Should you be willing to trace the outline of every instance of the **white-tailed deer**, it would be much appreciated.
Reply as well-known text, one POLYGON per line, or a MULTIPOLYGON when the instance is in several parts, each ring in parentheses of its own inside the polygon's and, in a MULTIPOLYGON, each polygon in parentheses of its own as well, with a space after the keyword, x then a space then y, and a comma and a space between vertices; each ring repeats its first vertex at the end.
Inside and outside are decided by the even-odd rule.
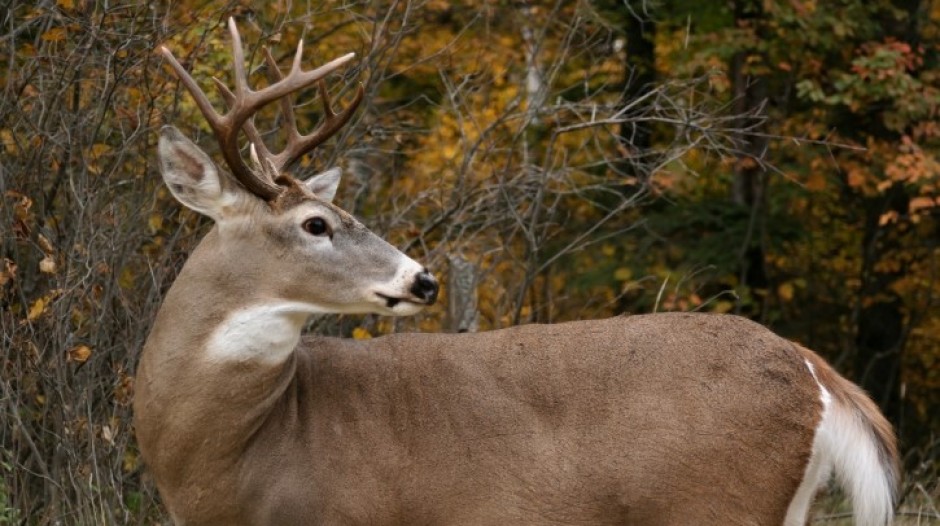
POLYGON ((890 522, 898 468, 893 430, 866 395, 813 353, 746 319, 724 315, 670 313, 548 325, 530 325, 474 334, 397 334, 363 341, 300 335, 309 315, 321 313, 413 314, 436 300, 438 282, 422 267, 331 203, 340 175, 333 169, 302 183, 285 174, 285 168, 340 128, 357 104, 334 114, 321 78, 352 59, 350 54, 312 71, 301 70, 299 48, 290 73, 284 77, 268 54, 269 87, 249 90, 239 35, 230 19, 235 65, 235 92, 216 82, 230 110, 222 116, 165 47, 162 51, 211 124, 235 180, 220 172, 206 154, 172 127, 165 128, 159 142, 159 163, 168 187, 181 203, 214 219, 216 225, 195 250, 167 295, 143 352, 137 377, 136 428, 141 450, 172 518, 183 525, 502 525, 529 524, 756 525, 804 525, 815 491, 833 471, 852 499, 857 524, 872 526, 890 522), (298 134, 287 95, 319 82, 327 117, 311 136, 298 134), (251 120, 253 112, 278 99, 289 134, 284 152, 271 154, 251 120), (252 144, 253 168, 245 165, 236 143, 243 130, 252 144))

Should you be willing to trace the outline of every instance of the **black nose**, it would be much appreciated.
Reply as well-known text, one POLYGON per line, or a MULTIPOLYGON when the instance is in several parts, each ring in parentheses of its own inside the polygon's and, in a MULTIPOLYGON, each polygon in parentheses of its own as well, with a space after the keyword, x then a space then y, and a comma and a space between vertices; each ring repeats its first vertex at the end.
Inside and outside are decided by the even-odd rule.
POLYGON ((420 272, 415 276, 415 280, 410 290, 413 295, 423 300, 428 305, 433 304, 437 298, 439 290, 439 284, 432 274, 425 270, 420 272))

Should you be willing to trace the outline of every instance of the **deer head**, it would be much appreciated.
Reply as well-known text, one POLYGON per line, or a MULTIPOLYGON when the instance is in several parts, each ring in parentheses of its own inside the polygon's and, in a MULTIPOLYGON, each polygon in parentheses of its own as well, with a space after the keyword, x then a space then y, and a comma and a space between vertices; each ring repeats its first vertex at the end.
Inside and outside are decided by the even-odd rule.
POLYGON ((361 84, 350 107, 338 113, 334 112, 322 78, 353 59, 352 52, 311 71, 301 70, 302 44, 298 46, 290 72, 284 77, 268 50, 264 51, 270 85, 256 91, 248 86, 240 37, 233 19, 229 19, 234 61, 235 83, 234 92, 213 78, 229 110, 222 115, 215 111, 205 94, 165 46, 160 50, 190 93, 213 130, 232 177, 218 169, 207 154, 171 125, 162 130, 158 148, 160 170, 172 194, 184 205, 215 220, 216 258, 225 258, 239 279, 253 287, 258 298, 291 303, 304 313, 376 313, 390 315, 411 315, 437 300, 438 282, 425 268, 374 234, 350 215, 332 203, 340 178, 340 169, 333 168, 302 182, 285 171, 295 162, 339 130, 347 122, 364 95, 361 84), (318 128, 307 136, 297 130, 289 95, 317 83, 325 114, 318 128), (253 116, 263 105, 279 100, 283 124, 287 129, 286 147, 279 153, 270 152, 253 123, 253 116), (249 139, 252 168, 244 163, 237 141, 243 130, 249 139))

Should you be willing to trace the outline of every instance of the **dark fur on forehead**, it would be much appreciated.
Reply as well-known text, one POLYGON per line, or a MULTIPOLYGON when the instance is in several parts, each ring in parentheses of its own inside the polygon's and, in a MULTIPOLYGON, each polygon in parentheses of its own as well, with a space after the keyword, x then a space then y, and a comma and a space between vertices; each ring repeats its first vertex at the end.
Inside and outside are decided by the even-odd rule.
POLYGON ((304 202, 312 200, 318 200, 318 198, 310 192, 296 179, 287 175, 280 175, 275 180, 276 184, 284 188, 270 204, 272 208, 275 212, 280 213, 290 209, 304 202))
POLYGON ((316 201, 326 205, 336 214, 343 223, 351 226, 359 223, 352 216, 340 208, 320 198, 308 190, 306 186, 296 179, 287 175, 280 175, 274 181, 285 189, 272 201, 270 202, 270 206, 275 213, 281 213, 291 209, 305 202, 316 201))

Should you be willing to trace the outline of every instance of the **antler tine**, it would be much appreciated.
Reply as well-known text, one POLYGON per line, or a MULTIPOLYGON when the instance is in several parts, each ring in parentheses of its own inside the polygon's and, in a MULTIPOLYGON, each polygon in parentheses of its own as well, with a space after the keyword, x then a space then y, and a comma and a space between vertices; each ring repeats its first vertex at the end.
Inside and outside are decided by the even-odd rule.
MULTIPOLYGON (((237 108, 230 111, 239 119, 234 122, 240 126, 256 110, 267 103, 301 90, 319 81, 328 74, 342 66, 354 58, 355 53, 349 53, 313 70, 303 72, 298 65, 293 68, 287 77, 282 77, 276 82, 258 91, 253 91, 245 86, 244 98, 239 98, 236 91, 236 98, 239 102, 244 100, 244 112, 237 112, 237 108)), ((278 75, 280 76, 280 70, 275 68, 278 75)), ((299 64, 299 60, 295 60, 295 64, 299 64)), ((302 49, 299 45, 298 52, 302 49)))
MULTIPOLYGON (((285 96, 281 101, 281 112, 283 116, 287 135, 287 145, 283 151, 271 158, 278 170, 284 170, 295 162, 306 153, 315 148, 337 132, 351 117, 363 98, 364 91, 362 85, 358 87, 356 96, 351 104, 341 114, 336 114, 333 110, 324 81, 318 80, 318 87, 320 96, 324 106, 324 117, 322 122, 314 132, 305 136, 300 134, 289 98, 285 96)), ((269 79, 273 84, 282 80, 283 74, 274 59, 269 50, 265 47, 264 52, 269 79)), ((291 69, 291 74, 300 69, 300 61, 302 54, 302 40, 298 45, 291 69)))
MULTIPOLYGON (((288 95, 280 100, 281 112, 287 126, 287 131, 290 141, 293 136, 299 136, 290 96, 288 95)), ((273 84, 282 80, 283 75, 269 49, 265 47, 263 51, 266 67, 268 79, 273 84)), ((297 52, 295 56, 292 71, 299 69, 299 63, 302 52, 302 39, 298 44, 297 52)))
MULTIPOLYGON (((249 139, 250 145, 256 149, 256 153, 262 157, 271 157, 272 155, 265 144, 253 122, 253 115, 247 119, 242 127, 249 139)), ((234 106, 236 99, 236 95, 216 77, 211 77, 221 95, 229 111, 234 106)))
POLYGON ((203 114, 215 132, 220 126, 221 117, 213 108, 205 94, 198 86, 194 80, 176 59, 170 50, 165 46, 160 46, 160 51, 168 61, 177 76, 193 97, 198 107, 203 114))
POLYGON ((252 121, 253 115, 266 102, 261 98, 253 105, 249 104, 250 95, 255 93, 248 85, 242 43, 234 18, 229 16, 228 23, 232 43, 235 89, 234 94, 220 82, 214 78, 229 108, 225 116, 231 119, 231 124, 219 139, 224 157, 238 179, 252 192, 267 200, 271 200, 281 192, 281 188, 266 176, 265 161, 271 156, 252 121), (242 128, 260 156, 258 166, 262 168, 260 177, 245 166, 238 147, 238 133, 242 128))
POLYGON ((244 64, 244 54, 240 35, 233 17, 229 17, 228 24, 232 41, 232 47, 234 67, 236 100, 239 98, 244 99, 244 95, 252 90, 247 85, 247 75, 244 64))
MULTIPOLYGON (((278 79, 263 89, 254 92, 248 85, 241 39, 233 17, 228 23, 232 39, 232 50, 234 63, 235 88, 234 93, 215 78, 214 79, 229 109, 223 116, 215 111, 205 94, 165 46, 160 49, 181 81, 190 93, 216 135, 224 158, 235 176, 248 190, 265 199, 271 200, 281 192, 282 188, 265 177, 252 173, 241 157, 237 142, 240 130, 244 130, 260 155, 261 165, 275 168, 278 172, 324 140, 325 136, 308 147, 308 136, 300 137, 293 119, 289 101, 282 103, 281 109, 294 131, 288 138, 288 145, 284 151, 273 156, 263 142, 250 118, 263 106, 322 80, 326 75, 352 60, 356 54, 349 53, 310 71, 303 71, 300 66, 302 45, 298 45, 298 51, 289 74, 285 77, 275 68, 278 79)), ((344 112, 340 119, 330 117, 313 135, 321 134, 321 128, 331 128, 326 137, 335 133, 339 126, 325 126, 336 120, 342 120, 341 126, 351 117, 344 112)), ((351 109, 362 99, 360 94, 351 109)))
POLYGON ((280 169, 284 169, 290 166, 306 153, 314 149, 332 136, 347 123, 363 99, 364 93, 364 88, 361 82, 358 86, 356 94, 353 100, 346 109, 337 114, 333 111, 324 81, 319 81, 318 86, 324 109, 324 116, 319 126, 310 134, 301 136, 297 131, 289 136, 288 144, 284 151, 276 156, 276 165, 280 169))

